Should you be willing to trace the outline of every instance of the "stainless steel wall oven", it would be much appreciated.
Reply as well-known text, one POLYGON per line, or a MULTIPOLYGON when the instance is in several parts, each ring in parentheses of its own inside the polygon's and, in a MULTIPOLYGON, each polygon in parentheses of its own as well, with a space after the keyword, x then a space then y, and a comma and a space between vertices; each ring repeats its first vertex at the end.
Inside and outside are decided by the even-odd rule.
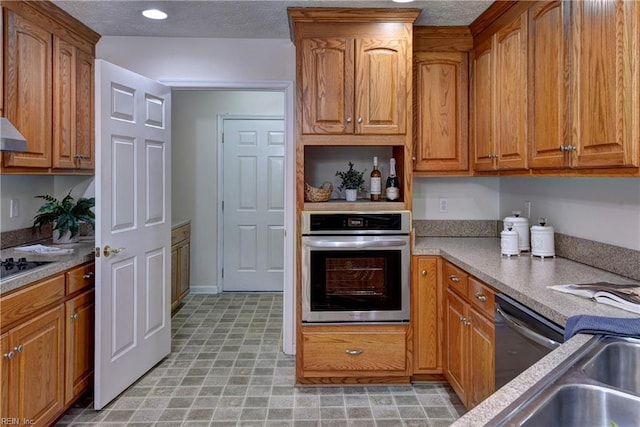
POLYGON ((311 323, 334 322, 408 322, 410 310, 410 240, 411 216, 409 211, 390 212, 302 212, 302 321, 311 323))

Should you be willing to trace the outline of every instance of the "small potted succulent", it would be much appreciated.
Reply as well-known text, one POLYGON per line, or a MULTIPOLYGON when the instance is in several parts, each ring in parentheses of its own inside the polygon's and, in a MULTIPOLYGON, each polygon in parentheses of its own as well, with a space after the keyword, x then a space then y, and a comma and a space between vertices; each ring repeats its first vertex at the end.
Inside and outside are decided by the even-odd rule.
POLYGON ((346 171, 337 171, 336 174, 342 181, 341 185, 337 189, 341 191, 345 190, 346 201, 356 201, 358 190, 364 191, 363 185, 365 181, 364 176, 365 171, 359 172, 353 168, 354 164, 351 162, 348 163, 349 169, 346 171))
POLYGON ((78 241, 80 236, 79 229, 80 222, 91 224, 92 228, 95 227, 95 215, 92 209, 95 205, 95 198, 79 198, 76 202, 70 191, 61 201, 49 195, 34 196, 43 199, 47 202, 39 208, 38 212, 34 218, 33 227, 41 228, 44 225, 53 224, 53 243, 73 243, 78 241))

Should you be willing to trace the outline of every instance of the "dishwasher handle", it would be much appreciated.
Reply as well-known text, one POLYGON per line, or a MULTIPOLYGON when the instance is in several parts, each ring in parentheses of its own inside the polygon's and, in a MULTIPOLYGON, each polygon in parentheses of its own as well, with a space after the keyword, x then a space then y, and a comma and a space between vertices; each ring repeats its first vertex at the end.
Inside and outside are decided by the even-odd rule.
POLYGON ((499 305, 500 304, 496 303, 496 312, 505 320, 506 324, 517 332, 535 342, 540 345, 551 350, 555 349, 562 344, 544 336, 528 328, 520 323, 515 319, 511 316, 505 313, 499 305))

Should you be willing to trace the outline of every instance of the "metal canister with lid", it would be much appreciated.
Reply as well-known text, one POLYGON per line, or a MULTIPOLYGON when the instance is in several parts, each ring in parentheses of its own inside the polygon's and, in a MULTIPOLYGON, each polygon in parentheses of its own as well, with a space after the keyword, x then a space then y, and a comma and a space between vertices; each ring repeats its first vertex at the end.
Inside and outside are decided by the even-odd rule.
POLYGON ((538 256, 543 258, 548 257, 555 257, 554 236, 554 227, 546 225, 548 220, 545 218, 539 218, 538 223, 540 224, 531 227, 531 256, 538 256))
POLYGON ((530 251, 529 226, 528 219, 520 216, 521 211, 512 211, 513 216, 509 216, 504 218, 504 230, 507 230, 506 223, 511 223, 513 228, 518 234, 518 243, 520 251, 530 251))

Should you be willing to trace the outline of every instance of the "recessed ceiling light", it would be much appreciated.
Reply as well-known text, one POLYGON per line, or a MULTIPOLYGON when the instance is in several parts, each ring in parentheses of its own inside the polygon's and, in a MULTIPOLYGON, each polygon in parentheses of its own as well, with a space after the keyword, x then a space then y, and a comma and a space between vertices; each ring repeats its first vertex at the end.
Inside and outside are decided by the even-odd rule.
POLYGON ((142 12, 143 16, 150 19, 158 20, 162 20, 167 18, 167 13, 157 9, 147 9, 142 12))
POLYGON ((400 3, 407 3, 415 1, 413 0, 392 0, 393 2, 400 3))

